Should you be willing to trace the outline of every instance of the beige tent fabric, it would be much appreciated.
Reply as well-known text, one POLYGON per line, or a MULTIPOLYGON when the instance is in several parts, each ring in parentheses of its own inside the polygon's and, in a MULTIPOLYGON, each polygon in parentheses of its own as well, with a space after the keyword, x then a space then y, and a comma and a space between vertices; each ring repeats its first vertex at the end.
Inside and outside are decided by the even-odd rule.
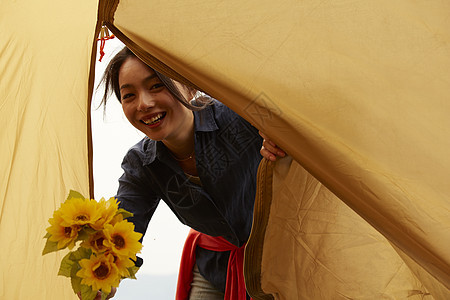
MULTIPOLYGON (((143 6, 141 1, 120 1, 114 16, 106 17, 112 29, 123 34, 122 39, 145 59, 145 51, 188 80, 225 103, 271 137, 308 171, 399 249, 438 286, 450 287, 450 214, 449 210, 450 146, 450 71, 450 2, 446 1, 309 1, 183 1, 152 1, 152 5, 143 6)), ((148 63, 158 67, 158 63, 149 58, 148 63)), ((426 286, 432 292, 433 286, 426 286)))
POLYGON ((286 157, 273 166, 266 166, 267 171, 274 174, 259 179, 258 183, 271 187, 266 194, 257 198, 255 214, 267 216, 261 223, 255 222, 256 229, 264 228, 263 232, 253 231, 246 250, 246 280, 249 290, 260 299, 271 299, 266 297, 261 297, 264 293, 273 295, 275 299, 439 299, 446 297, 433 298, 422 284, 414 275, 385 238, 321 184, 290 157, 286 157), (251 265, 261 264, 260 274, 251 274, 254 270, 251 265), (258 244, 267 244, 260 254, 258 244), (260 288, 253 280, 260 280, 260 288))
POLYGON ((70 189, 75 189, 89 196, 88 151, 88 87, 92 48, 95 34, 97 15, 97 1, 24 1, 5 0, 0 3, 0 139, 2 144, 0 154, 0 243, 2 252, 0 258, 0 299, 77 299, 71 289, 70 280, 57 275, 62 254, 41 255, 44 244, 45 229, 53 212, 67 196, 70 189))

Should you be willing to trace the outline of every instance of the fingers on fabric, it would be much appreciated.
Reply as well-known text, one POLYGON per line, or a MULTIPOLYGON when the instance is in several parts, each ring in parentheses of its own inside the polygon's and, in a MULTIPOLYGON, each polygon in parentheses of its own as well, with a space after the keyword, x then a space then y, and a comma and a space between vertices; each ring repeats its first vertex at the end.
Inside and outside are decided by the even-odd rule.
POLYGON ((263 144, 261 149, 260 152, 262 156, 274 162, 277 158, 277 156, 282 157, 283 157, 287 154, 280 148, 263 133, 259 131, 259 133, 264 140, 263 139, 263 144))

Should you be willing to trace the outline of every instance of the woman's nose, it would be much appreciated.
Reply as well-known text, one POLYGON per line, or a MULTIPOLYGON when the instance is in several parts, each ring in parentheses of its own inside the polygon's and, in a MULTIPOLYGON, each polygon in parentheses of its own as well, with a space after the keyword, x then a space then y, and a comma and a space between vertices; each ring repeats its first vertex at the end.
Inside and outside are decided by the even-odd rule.
POLYGON ((150 95, 144 94, 139 97, 138 110, 141 111, 146 111, 151 108, 154 107, 154 100, 152 96, 150 95))

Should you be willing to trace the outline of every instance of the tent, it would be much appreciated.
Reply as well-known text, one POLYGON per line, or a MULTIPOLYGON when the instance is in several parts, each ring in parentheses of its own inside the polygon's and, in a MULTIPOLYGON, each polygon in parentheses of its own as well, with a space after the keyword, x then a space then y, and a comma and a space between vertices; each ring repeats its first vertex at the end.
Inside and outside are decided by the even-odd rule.
POLYGON ((0 299, 76 299, 66 280, 56 276, 60 255, 41 257, 47 218, 72 188, 86 195, 93 194, 90 118, 90 110, 97 37, 103 24, 148 64, 180 81, 193 85, 219 99, 268 135, 291 156, 276 163, 263 162, 260 167, 253 229, 246 254, 246 283, 257 299, 382 299, 405 298, 448 299, 450 295, 450 184, 450 117, 450 1, 282 1, 114 1, 57 1, 3 0, 0 11, 0 109, 2 152, 0 158, 0 242, 3 252, 0 259, 0 299))

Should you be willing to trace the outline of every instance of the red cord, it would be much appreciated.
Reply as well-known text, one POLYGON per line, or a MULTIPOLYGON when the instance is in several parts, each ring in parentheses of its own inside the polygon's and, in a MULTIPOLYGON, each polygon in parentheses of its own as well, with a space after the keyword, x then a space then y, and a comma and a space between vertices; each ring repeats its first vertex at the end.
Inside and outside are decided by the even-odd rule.
POLYGON ((105 55, 104 48, 107 40, 113 39, 115 36, 112 34, 110 35, 108 30, 106 26, 101 27, 100 38, 97 39, 97 41, 100 41, 100 56, 99 61, 101 62, 104 55, 105 55))

